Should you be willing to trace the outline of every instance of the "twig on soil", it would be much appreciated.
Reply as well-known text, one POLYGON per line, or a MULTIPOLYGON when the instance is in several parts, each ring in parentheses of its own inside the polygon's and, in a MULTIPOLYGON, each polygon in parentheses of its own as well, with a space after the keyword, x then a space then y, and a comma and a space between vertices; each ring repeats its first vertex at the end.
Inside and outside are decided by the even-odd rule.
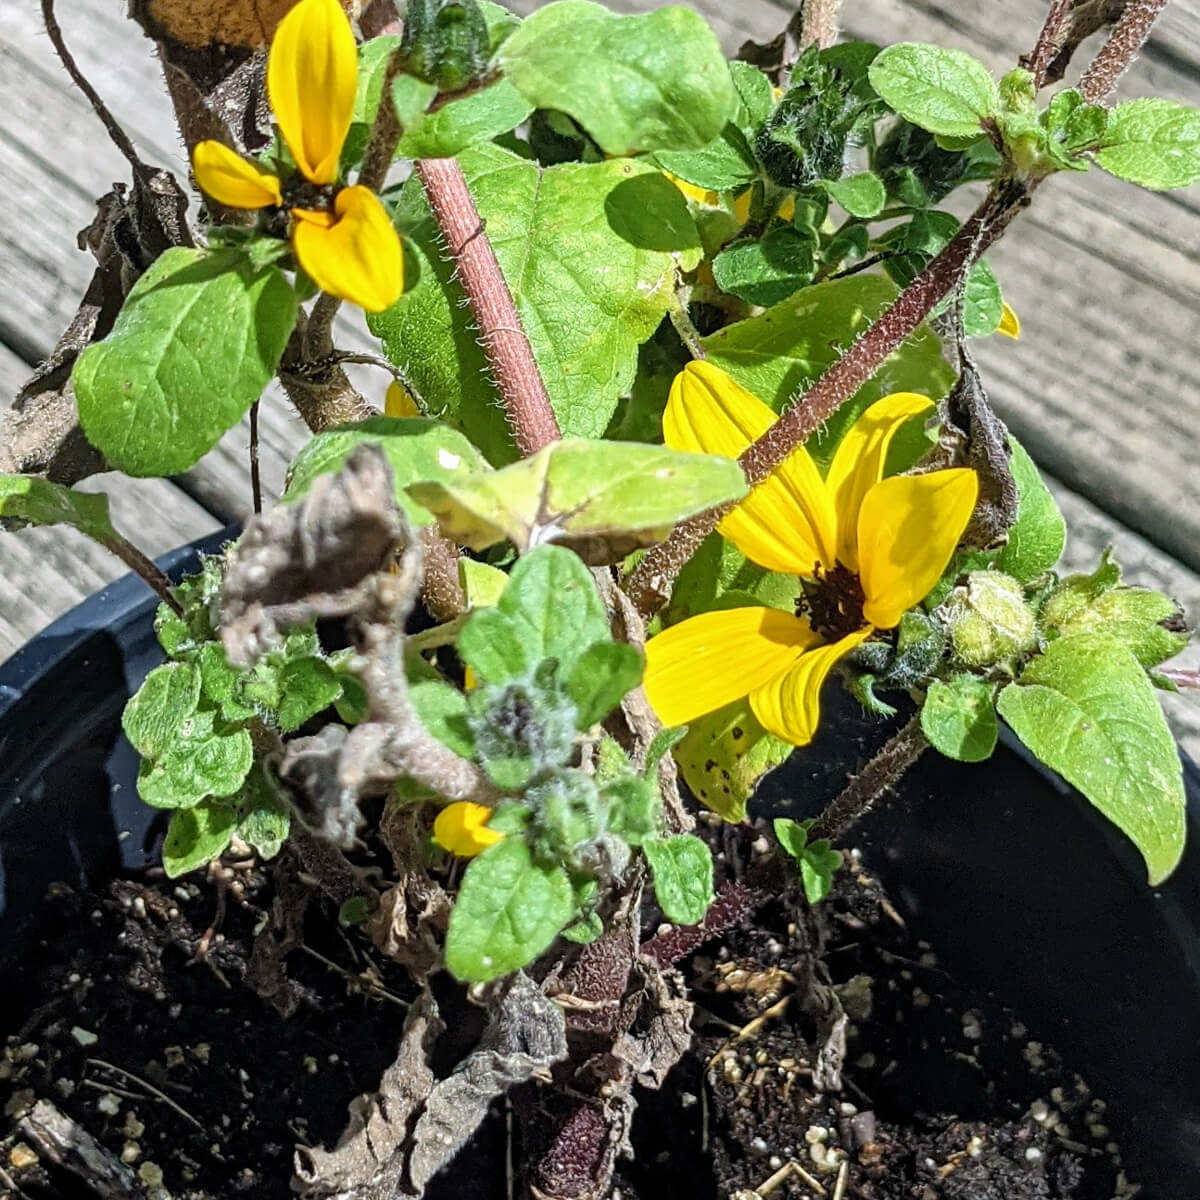
POLYGON ((149 1094, 167 1105, 181 1117, 201 1132, 205 1132, 205 1126, 167 1094, 149 1082, 119 1066, 98 1058, 87 1058, 86 1066, 92 1066, 109 1071, 142 1088, 149 1094))
POLYGON ((818 1196, 826 1196, 826 1190, 821 1183, 794 1160, 790 1160, 754 1189, 753 1196, 768 1197, 793 1176, 797 1177, 818 1196))
POLYGON ((843 1160, 840 1166, 833 1196, 833 1200, 843 1200, 847 1187, 849 1168, 849 1164, 848 1160, 843 1160))
POLYGON ((415 166, 480 332, 480 342, 496 382, 517 447, 523 455, 531 455, 561 436, 553 408, 511 295, 458 161, 450 158, 420 160, 415 166))
POLYGON ((364 973, 356 973, 343 967, 302 942, 296 948, 323 964, 328 969, 338 974, 349 983, 365 989, 372 995, 390 1002, 405 1010, 409 1009, 409 1003, 384 988, 379 984, 366 977, 364 973))

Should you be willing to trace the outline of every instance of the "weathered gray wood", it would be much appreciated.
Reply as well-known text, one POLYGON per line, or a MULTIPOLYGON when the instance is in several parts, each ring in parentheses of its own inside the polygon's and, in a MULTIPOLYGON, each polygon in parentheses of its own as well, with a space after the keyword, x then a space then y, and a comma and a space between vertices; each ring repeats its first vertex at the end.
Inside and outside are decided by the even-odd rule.
MULTIPOLYGON (((0 662, 52 620, 128 569, 117 558, 82 534, 63 526, 0 533, 0 662)), ((221 523, 173 485, 164 480, 136 480, 108 473, 86 481, 80 490, 107 493, 115 525, 138 547, 153 557, 217 529, 221 523)), ((29 366, 0 344, 0 395, 12 396, 29 372, 29 366)))

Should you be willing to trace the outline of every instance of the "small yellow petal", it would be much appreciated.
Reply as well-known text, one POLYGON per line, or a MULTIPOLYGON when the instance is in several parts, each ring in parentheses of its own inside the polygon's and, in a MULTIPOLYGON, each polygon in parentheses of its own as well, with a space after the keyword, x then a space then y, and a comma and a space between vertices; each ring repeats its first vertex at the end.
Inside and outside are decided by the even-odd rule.
POLYGON ((465 665, 463 682, 464 690, 470 692, 476 689, 478 681, 474 671, 469 665, 465 665))
POLYGON ((732 206, 733 215, 739 226, 744 226, 749 219, 750 215, 753 188, 749 188, 736 197, 732 206))
MULTIPOLYGON (((832 566, 836 542, 836 518, 832 499, 806 449, 799 447, 720 522, 717 529, 751 560, 769 570, 811 576, 816 563, 832 566)), ((674 379, 663 419, 664 441, 674 448, 735 458, 777 421, 775 413, 719 367, 707 361, 693 361, 674 379)))
POLYGON ((355 186, 341 189, 336 196, 334 215, 295 209, 292 240, 300 265, 322 290, 358 305, 368 312, 379 312, 393 305, 403 292, 403 254, 400 240, 382 204, 370 189, 355 186))
POLYGON ((858 523, 860 576, 865 596, 864 615, 876 628, 894 628, 905 611, 925 598, 944 572, 971 517, 978 494, 978 479, 973 469, 957 468, 914 476, 898 476, 886 479, 872 487, 863 500, 858 523))
POLYGON ((820 641, 805 621, 785 612, 758 607, 712 611, 688 619, 651 638, 646 645, 646 670, 643 686, 649 702, 665 726, 685 724, 742 697, 788 670, 806 648, 820 641))
POLYGON ((853 571, 858 567, 857 536, 858 513, 864 496, 883 476, 888 450, 895 433, 912 418, 930 410, 934 406, 929 398, 915 393, 895 393, 880 399, 863 412, 847 432, 838 446, 826 478, 826 485, 833 497, 837 514, 839 541, 837 554, 838 560, 853 571))
POLYGON ((996 331, 1013 339, 1019 339, 1021 332, 1021 326, 1019 318, 1015 311, 1009 306, 1007 302, 1003 302, 1001 320, 996 331))
POLYGON ((449 804, 440 811, 434 823, 433 834, 435 841, 443 848, 459 857, 473 857, 503 838, 504 834, 487 828, 486 823, 491 818, 492 810, 486 806, 464 801, 449 804))
POLYGON ((193 151, 193 172, 198 185, 204 193, 219 203, 231 208, 251 210, 280 205, 282 201, 279 180, 273 175, 262 170, 219 141, 207 140, 197 143, 193 151))
POLYGON ((790 222, 794 219, 796 209, 795 198, 793 194, 789 193, 782 202, 778 210, 778 217, 784 221, 790 222))
POLYGON ((388 385, 385 396, 385 415, 389 417, 404 418, 421 416, 420 411, 415 401, 409 392, 396 380, 388 385))
POLYGON ((807 745, 816 734, 819 722, 821 689, 829 673, 838 661, 869 637, 872 630, 868 627, 803 654, 791 670, 750 694, 750 703, 756 717, 769 732, 797 746, 807 745))
POLYGON ((672 182, 685 197, 695 202, 709 206, 717 206, 720 202, 720 196, 714 191, 705 189, 681 179, 668 171, 663 171, 664 175, 672 182))
POLYGON ((352 120, 357 86, 358 60, 356 43, 349 21, 338 0, 300 0, 279 23, 269 50, 266 88, 279 129, 301 173, 314 184, 331 184, 337 180, 340 155, 352 120))

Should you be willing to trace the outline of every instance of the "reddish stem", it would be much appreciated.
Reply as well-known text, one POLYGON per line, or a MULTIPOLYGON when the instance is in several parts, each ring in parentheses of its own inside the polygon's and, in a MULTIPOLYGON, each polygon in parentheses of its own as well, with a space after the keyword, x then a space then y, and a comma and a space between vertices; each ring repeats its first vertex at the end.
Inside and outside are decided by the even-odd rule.
POLYGON ((768 893, 734 880, 723 885, 704 918, 699 924, 691 926, 676 926, 647 940, 641 947, 641 954, 661 966, 669 966, 696 950, 707 941, 728 931, 749 915, 768 898, 768 893))
POLYGON ((1168 0, 1129 0, 1121 16, 1115 24, 1109 37, 1083 75, 1078 88, 1087 103, 1099 103, 1108 97, 1149 36, 1158 16, 1168 0))
POLYGON ((491 366, 518 449, 528 457, 561 437, 555 414, 511 295, 458 161, 451 158, 421 160, 415 165, 479 329, 484 352, 491 366))
POLYGON ((1034 49, 1027 62, 1027 68, 1033 76, 1035 89, 1040 89, 1044 83, 1049 66, 1060 48, 1062 31, 1074 5, 1074 0, 1051 0, 1048 12, 1034 49))

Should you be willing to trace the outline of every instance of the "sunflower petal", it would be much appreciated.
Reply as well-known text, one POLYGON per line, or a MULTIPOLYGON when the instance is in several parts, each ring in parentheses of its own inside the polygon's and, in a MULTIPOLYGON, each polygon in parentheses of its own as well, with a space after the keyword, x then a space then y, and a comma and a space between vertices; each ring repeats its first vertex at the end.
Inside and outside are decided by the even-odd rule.
POLYGON ((330 184, 337 180, 340 155, 350 126, 356 96, 358 63, 356 43, 349 21, 338 0, 300 0, 279 23, 270 47, 267 71, 268 95, 279 129, 300 171, 311 183, 330 184))
POLYGON ((1006 302, 1002 302, 1002 318, 997 328, 998 332, 1015 340, 1020 338, 1021 332, 1021 324, 1018 315, 1006 302))
POLYGON ((293 209, 292 242, 300 264, 321 290, 358 305, 368 312, 380 312, 395 303, 403 291, 403 253, 399 238, 383 206, 374 193, 364 187, 355 186, 341 189, 336 196, 334 215, 293 209))
POLYGON ((772 680, 749 695, 751 707, 760 723, 771 733, 797 746, 807 745, 816 734, 820 713, 820 691, 829 673, 839 660, 864 641, 873 630, 865 628, 839 640, 805 652, 788 672, 772 680))
POLYGON ((385 395, 385 415, 389 417, 400 418, 416 417, 421 415, 420 411, 411 394, 398 381, 393 381, 388 385, 385 395))
POLYGON ((279 180, 273 175, 262 170, 222 143, 212 140, 198 142, 193 151, 193 171, 197 184, 205 194, 222 205, 238 209, 257 209, 280 205, 282 201, 279 180))
MULTIPOLYGON (((719 522, 718 530, 751 560, 768 570, 812 576, 815 564, 832 566, 836 539, 836 521, 832 500, 807 451, 802 446, 719 522)), ((778 419, 772 410, 714 364, 704 361, 690 362, 673 382, 663 419, 664 441, 673 448, 736 458, 778 419)))
POLYGON ((858 513, 865 495, 883 476, 888 450, 894 435, 906 422, 932 408, 932 401, 923 395, 904 392, 889 395, 874 403, 862 413, 847 432, 838 446, 826 478, 826 486, 833 497, 837 515, 839 541, 837 551, 837 558, 852 571, 858 569, 857 529, 858 513))
POLYGON ((668 171, 663 171, 666 178, 687 198, 701 204, 714 207, 720 204, 720 197, 715 191, 709 190, 690 183, 676 176, 668 171))
POLYGON ((486 806, 464 801, 452 803, 443 808, 435 819, 433 830, 434 840, 444 849, 460 857, 473 857, 505 836, 500 832, 487 828, 486 824, 493 811, 486 806))
POLYGON ((808 647, 820 641, 805 621, 785 612, 759 606, 708 612, 686 620, 651 638, 646 645, 646 670, 643 686, 651 705, 665 726, 681 725, 720 708, 768 682, 772 677, 785 673, 808 647))
POLYGON ((914 476, 898 476, 883 480, 870 489, 863 501, 858 520, 860 576, 865 596, 864 615, 876 628, 891 628, 898 624, 902 613, 926 597, 945 570, 974 509, 978 493, 978 480, 974 470, 958 468, 914 476))

